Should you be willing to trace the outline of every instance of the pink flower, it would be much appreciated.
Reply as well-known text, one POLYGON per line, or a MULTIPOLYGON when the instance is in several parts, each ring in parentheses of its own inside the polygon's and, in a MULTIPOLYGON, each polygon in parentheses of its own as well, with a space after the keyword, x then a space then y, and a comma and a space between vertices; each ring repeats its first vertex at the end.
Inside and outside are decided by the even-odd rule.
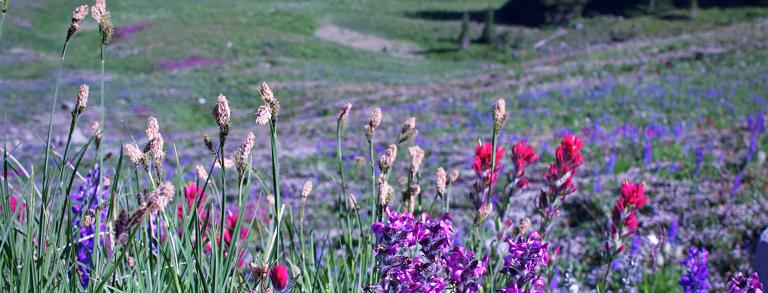
POLYGON ((273 287, 278 291, 282 291, 286 288, 289 276, 286 267, 282 264, 278 263, 278 264, 274 266, 271 270, 269 275, 272 282, 273 287))
POLYGON ((498 178, 498 173, 501 167, 500 164, 501 158, 503 157, 504 151, 502 147, 496 147, 495 168, 491 173, 492 164, 493 148, 492 143, 486 142, 478 145, 475 150, 475 154, 472 166, 477 175, 481 177, 486 185, 489 185, 491 182, 495 183, 498 178))
POLYGON ((556 150, 555 154, 556 160, 556 164, 558 167, 567 166, 569 170, 574 172, 584 161, 581 152, 583 145, 582 139, 576 136, 570 134, 563 138, 560 145, 556 150))

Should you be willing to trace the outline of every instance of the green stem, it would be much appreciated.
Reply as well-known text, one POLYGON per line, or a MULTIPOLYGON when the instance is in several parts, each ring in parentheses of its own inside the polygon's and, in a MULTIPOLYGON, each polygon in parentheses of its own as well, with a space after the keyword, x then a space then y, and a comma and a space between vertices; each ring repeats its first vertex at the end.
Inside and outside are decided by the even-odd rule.
POLYGON ((493 190, 493 185, 495 178, 496 158, 497 139, 498 133, 494 125, 494 128, 492 132, 492 152, 491 161, 490 180, 488 190, 489 188, 488 193, 487 199, 491 201, 493 190))
POLYGON ((377 197, 376 178, 375 165, 374 160, 375 154, 373 140, 373 132, 371 135, 371 139, 369 142, 369 152, 371 172, 371 198, 375 208, 374 220, 378 219, 380 211, 379 205, 380 207, 379 201, 377 197))
POLYGON ((337 151, 338 169, 340 177, 341 182, 341 186, 342 192, 338 198, 339 202, 339 207, 341 207, 344 199, 347 195, 346 186, 344 177, 343 166, 342 149, 341 144, 342 144, 341 140, 342 124, 343 123, 340 119, 337 124, 337 130, 336 134, 337 142, 337 151))
POLYGON ((272 258, 275 262, 280 254, 280 234, 281 218, 279 215, 281 203, 279 180, 279 166, 278 153, 277 130, 276 121, 272 120, 270 124, 270 137, 271 149, 272 171, 272 179, 275 201, 275 229, 274 246, 272 258))

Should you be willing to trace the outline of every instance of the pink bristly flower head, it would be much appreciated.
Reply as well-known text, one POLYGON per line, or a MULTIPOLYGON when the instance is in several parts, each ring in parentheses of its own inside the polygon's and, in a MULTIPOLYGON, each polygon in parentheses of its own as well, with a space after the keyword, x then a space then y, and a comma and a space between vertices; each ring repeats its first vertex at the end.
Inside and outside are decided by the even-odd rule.
POLYGON ((477 175, 482 178, 483 182, 487 185, 492 182, 495 183, 498 178, 498 173, 500 170, 501 166, 500 162, 504 155, 504 151, 502 147, 496 147, 495 167, 493 171, 491 172, 492 165, 493 147, 492 143, 488 142, 484 143, 481 142, 476 148, 472 166, 477 175))
POLYGON ((270 271, 269 275, 273 286, 276 290, 281 291, 285 289, 288 283, 289 275, 286 267, 282 264, 279 263, 273 267, 270 271))

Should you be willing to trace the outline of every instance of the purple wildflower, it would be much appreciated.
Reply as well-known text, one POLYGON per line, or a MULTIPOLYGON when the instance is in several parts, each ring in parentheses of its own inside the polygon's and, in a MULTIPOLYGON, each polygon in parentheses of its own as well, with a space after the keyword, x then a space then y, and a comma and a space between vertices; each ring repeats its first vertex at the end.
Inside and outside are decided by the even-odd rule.
POLYGON ((446 288, 451 287, 461 292, 477 292, 479 285, 478 281, 487 271, 487 257, 477 260, 472 252, 461 246, 454 246, 454 237, 455 233, 450 215, 446 213, 440 221, 433 220, 425 212, 418 220, 410 213, 392 211, 388 205, 385 211, 388 219, 387 223, 377 222, 372 225, 372 231, 378 240, 374 247, 381 274, 381 282, 368 286, 364 289, 369 292, 443 292, 446 288))
MULTIPOLYGON (((98 209, 100 198, 96 195, 98 186, 101 182, 99 176, 99 165, 97 164, 88 174, 84 183, 77 192, 71 195, 73 219, 73 231, 80 231, 77 235, 76 255, 78 263, 77 267, 77 271, 82 287, 88 287, 90 276, 90 269, 92 265, 92 256, 94 245, 96 214, 98 209)), ((101 222, 100 231, 104 233, 106 225, 107 209, 101 209, 100 213, 101 222)), ((106 189, 102 188, 101 200, 106 200, 108 195, 106 189)), ((102 237, 101 241, 105 241, 102 237)))
POLYGON ((522 236, 513 239, 507 238, 509 255, 504 257, 504 266, 500 273, 509 275, 509 282, 506 288, 499 291, 508 293, 521 292, 545 292, 546 285, 541 277, 537 272, 540 265, 545 265, 549 262, 548 243, 542 242, 541 238, 537 232, 533 231, 528 235, 527 239, 522 236))
POLYGON ((679 284, 683 288, 684 292, 689 293, 708 292, 711 287, 708 280, 709 276, 709 272, 707 267, 708 263, 708 251, 704 248, 700 248, 693 246, 689 248, 688 255, 681 263, 684 267, 685 272, 681 277, 679 284))
POLYGON ((728 293, 762 293, 764 290, 763 284, 760 282, 758 274, 754 271, 749 277, 745 277, 744 274, 739 272, 730 278, 728 282, 728 293))

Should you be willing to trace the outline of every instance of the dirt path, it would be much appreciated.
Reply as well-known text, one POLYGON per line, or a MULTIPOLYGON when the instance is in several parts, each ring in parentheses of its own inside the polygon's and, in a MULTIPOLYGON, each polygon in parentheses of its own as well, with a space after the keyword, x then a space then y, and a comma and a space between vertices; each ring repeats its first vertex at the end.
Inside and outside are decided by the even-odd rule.
POLYGON ((376 52, 381 52, 391 54, 398 57, 411 58, 418 58, 417 54, 421 49, 418 45, 404 41, 388 39, 374 35, 361 33, 356 31, 331 24, 324 24, 317 28, 315 32, 315 36, 323 40, 358 49, 376 52))

